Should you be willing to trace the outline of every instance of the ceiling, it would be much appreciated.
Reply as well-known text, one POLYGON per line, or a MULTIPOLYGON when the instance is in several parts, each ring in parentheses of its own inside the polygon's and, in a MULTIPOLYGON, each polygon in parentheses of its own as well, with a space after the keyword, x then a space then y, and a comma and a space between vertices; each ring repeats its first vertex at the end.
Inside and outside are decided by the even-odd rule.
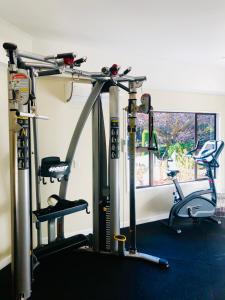
MULTIPOLYGON (((225 75, 225 0, 141 0, 137 1, 127 0, 84 0, 80 1, 74 0, 42 0, 36 1, 26 0, 14 1, 0 0, 0 17, 20 28, 34 37, 49 40, 59 39, 63 42, 72 41, 77 44, 84 44, 89 47, 107 49, 112 53, 120 51, 124 57, 129 54, 136 62, 140 60, 147 63, 164 65, 179 64, 206 66, 222 68, 225 75)), ((104 55, 99 53, 100 57, 104 55)))
POLYGON ((173 59, 189 61, 194 62, 205 61, 212 63, 219 63, 222 58, 225 57, 225 0, 219 0, 145 0, 134 1, 130 0, 84 0, 80 1, 72 0, 44 0, 35 1, 25 0, 15 1, 1 0, 0 5, 0 16, 4 19, 14 24, 31 35, 48 38, 59 37, 70 39, 77 39, 94 43, 107 43, 117 47, 126 45, 130 52, 134 46, 139 49, 140 54, 148 50, 148 58, 155 57, 162 60, 173 59))

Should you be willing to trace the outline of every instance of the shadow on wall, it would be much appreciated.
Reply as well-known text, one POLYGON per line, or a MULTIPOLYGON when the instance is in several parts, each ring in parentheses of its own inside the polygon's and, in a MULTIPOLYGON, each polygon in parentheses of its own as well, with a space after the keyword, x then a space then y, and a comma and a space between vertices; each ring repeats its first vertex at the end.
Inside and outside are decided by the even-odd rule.
POLYGON ((10 241, 11 237, 10 220, 10 186, 9 165, 9 155, 5 155, 0 161, 0 188, 1 192, 0 203, 0 241, 1 239, 0 248, 0 268, 3 267, 8 264, 8 256, 9 256, 11 252, 10 241))
POLYGON ((11 248, 9 246, 5 251, 1 251, 0 256, 0 267, 1 267, 0 269, 4 267, 9 263, 8 258, 9 257, 11 252, 11 248))
POLYGON ((161 213, 168 213, 168 212, 171 208, 173 204, 172 201, 172 192, 171 195, 169 191, 167 191, 166 193, 168 196, 166 200, 165 198, 165 194, 163 193, 159 193, 151 198, 149 202, 145 204, 145 209, 153 214, 157 214, 156 213, 161 211, 161 213), (162 212, 162 208, 163 206, 163 210, 162 212))
POLYGON ((169 185, 167 186, 150 188, 146 189, 138 189, 137 192, 137 209, 138 215, 142 216, 142 219, 149 218, 154 220, 164 218, 169 212, 171 208, 173 203, 173 199, 172 195, 173 191, 173 187, 169 185))
MULTIPOLYGON (((51 95, 51 97, 54 97, 54 101, 57 100, 62 101, 64 104, 68 98, 69 98, 71 90, 71 82, 65 79, 61 78, 53 77, 55 78, 39 78, 37 81, 37 98, 39 97, 38 95, 40 90, 43 90, 44 92, 51 95)), ((46 98, 46 93, 45 95, 46 98)))
POLYGON ((10 203, 8 202, 4 202, 6 203, 0 203, 0 209, 1 215, 2 217, 5 213, 9 214, 10 207, 10 203))
POLYGON ((1 159, 0 160, 0 167, 1 165, 0 172, 1 195, 0 202, 0 209, 1 213, 3 213, 9 210, 10 204, 10 179, 9 160, 9 154, 7 154, 1 159))

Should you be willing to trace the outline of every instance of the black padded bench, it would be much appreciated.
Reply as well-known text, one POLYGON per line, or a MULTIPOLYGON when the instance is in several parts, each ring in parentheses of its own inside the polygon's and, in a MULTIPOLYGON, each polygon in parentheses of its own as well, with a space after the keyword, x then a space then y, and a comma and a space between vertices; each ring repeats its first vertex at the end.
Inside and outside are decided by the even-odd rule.
POLYGON ((57 204, 53 206, 49 206, 45 208, 43 208, 39 210, 33 211, 33 213, 36 217, 39 222, 43 222, 48 221, 74 213, 79 211, 86 210, 87 213, 89 213, 88 208, 88 202, 82 199, 71 201, 64 199, 63 199, 57 195, 51 195, 50 197, 55 199, 56 201, 57 199, 57 204))

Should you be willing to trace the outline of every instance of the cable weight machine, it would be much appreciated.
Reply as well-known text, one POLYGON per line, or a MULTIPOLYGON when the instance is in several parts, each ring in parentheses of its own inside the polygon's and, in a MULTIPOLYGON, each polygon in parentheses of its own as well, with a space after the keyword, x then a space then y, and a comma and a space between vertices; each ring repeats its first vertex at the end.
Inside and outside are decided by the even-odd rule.
MULTIPOLYGON (((54 238, 54 233, 53 222, 58 216, 67 214, 81 210, 87 209, 88 205, 85 200, 80 200, 72 202, 58 200, 59 205, 50 206, 45 209, 41 208, 40 189, 40 178, 38 133, 36 120, 40 119, 47 120, 48 118, 37 114, 36 107, 35 82, 37 77, 54 75, 64 73, 62 72, 71 73, 72 68, 81 64, 85 59, 74 59, 77 57, 72 53, 66 53, 57 55, 53 57, 46 57, 24 52, 19 52, 16 45, 9 43, 4 43, 3 47, 6 51, 9 59, 8 66, 8 87, 9 109, 9 130, 10 152, 10 171, 11 205, 12 255, 11 271, 12 269, 13 299, 17 300, 28 299, 31 295, 31 286, 34 268, 37 266, 39 257, 44 254, 48 253, 53 253, 73 242, 72 239, 66 239, 60 245, 54 238), (43 246, 42 235, 42 229, 41 225, 43 221, 48 221, 48 244, 43 246), (32 180, 32 171, 35 171, 36 211, 32 210, 32 190, 34 187, 32 180), (35 218, 37 233, 37 248, 33 250, 32 222, 35 218), (31 148, 33 142, 34 150, 34 168, 33 168, 31 148)), ((84 240, 76 239, 80 246, 87 244, 87 238, 84 240)), ((56 176, 60 172, 56 171, 52 176, 56 176)), ((60 178, 66 179, 63 174, 60 178)))
POLYGON ((42 258, 55 253, 63 254, 68 251, 87 246, 94 251, 102 253, 141 259, 168 267, 168 261, 146 254, 138 253, 136 249, 135 194, 135 151, 136 129, 135 119, 138 108, 137 103, 137 90, 147 78, 129 76, 130 68, 119 74, 119 66, 114 64, 109 68, 102 68, 101 72, 88 72, 76 69, 86 58, 76 59, 74 53, 68 53, 45 57, 35 54, 19 52, 15 44, 5 43, 4 47, 9 58, 9 111, 10 133, 10 163, 12 214, 12 274, 14 285, 14 299, 18 300, 27 299, 31 296, 31 285, 34 268, 42 258), (62 73, 67 73, 75 77, 86 80, 92 84, 93 88, 85 104, 74 130, 65 160, 61 161, 57 156, 45 158, 39 163, 39 149, 37 119, 48 119, 38 115, 36 109, 35 83, 36 77, 56 75, 62 73), (85 210, 89 213, 87 200, 81 199, 72 201, 67 199, 67 189, 69 181, 71 167, 82 130, 90 114, 92 114, 93 180, 93 234, 91 238, 80 234, 75 237, 64 238, 64 217, 69 214, 85 210), (129 93, 128 116, 128 123, 130 179, 130 235, 131 246, 128 252, 124 249, 125 237, 120 234, 119 157, 120 153, 119 92, 120 87, 129 93), (46 184, 45 177, 49 178, 52 184, 55 177, 60 183, 59 194, 49 196, 55 205, 50 205, 42 209, 40 195, 40 183, 46 184), (106 142, 104 121, 101 98, 101 93, 107 93, 109 97, 110 113, 110 127, 109 156, 106 152, 106 142), (48 244, 43 245, 41 222, 48 222, 48 244), (32 220, 36 223, 38 247, 33 250, 32 227, 32 220), (36 209, 32 209, 32 191, 34 187, 36 192, 36 209), (31 136, 34 149, 34 165, 31 156, 31 136), (35 184, 31 181, 33 170, 35 174, 35 184), (32 134, 31 125, 34 129, 32 134))

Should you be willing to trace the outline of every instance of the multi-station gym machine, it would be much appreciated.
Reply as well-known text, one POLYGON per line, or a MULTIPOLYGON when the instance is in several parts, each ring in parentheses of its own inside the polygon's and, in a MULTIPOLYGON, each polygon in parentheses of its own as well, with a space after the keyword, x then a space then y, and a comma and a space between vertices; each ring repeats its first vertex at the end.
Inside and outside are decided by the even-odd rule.
POLYGON ((150 96, 147 94, 143 95, 141 105, 137 106, 137 90, 142 84, 146 77, 135 77, 127 75, 132 68, 126 69, 123 73, 119 73, 119 66, 113 65, 109 68, 102 68, 101 72, 92 73, 77 69, 87 58, 76 59, 74 53, 65 53, 46 57, 30 53, 20 52, 14 44, 4 42, 3 46, 9 59, 8 68, 9 108, 10 164, 12 220, 12 273, 14 296, 16 300, 28 299, 31 295, 32 278, 34 269, 42 258, 53 253, 61 253, 86 246, 96 252, 141 259, 159 264, 168 268, 168 262, 163 259, 146 254, 137 252, 136 245, 135 187, 135 154, 136 132, 136 114, 139 112, 151 114, 150 96), (38 114, 36 108, 35 82, 37 77, 55 75, 67 73, 76 78, 89 80, 93 87, 78 120, 64 162, 57 156, 43 158, 40 164, 37 119, 48 119, 38 114), (83 128, 88 118, 92 112, 93 182, 93 235, 85 236, 81 234, 68 238, 64 238, 64 217, 69 214, 84 210, 89 214, 87 201, 82 199, 71 201, 66 199, 71 166, 83 128), (128 143, 130 207, 130 250, 126 252, 124 246, 126 238, 120 234, 119 158, 120 150, 119 89, 127 91, 129 95, 128 105, 126 109, 128 124, 128 143), (46 176, 52 182, 56 179, 61 182, 59 195, 51 195, 48 200, 48 207, 42 208, 40 196, 40 183, 46 184, 46 176), (102 93, 109 93, 110 121, 110 128, 109 155, 107 155, 107 147, 101 97, 102 93), (42 222, 48 222, 48 244, 44 246, 42 235, 42 222), (37 232, 37 247, 33 250, 32 225, 35 221, 37 232), (32 192, 35 188, 36 200, 36 208, 32 207, 32 192), (35 173, 35 183, 32 182, 32 172, 35 173), (34 151, 34 156, 31 151, 32 147, 34 151))

